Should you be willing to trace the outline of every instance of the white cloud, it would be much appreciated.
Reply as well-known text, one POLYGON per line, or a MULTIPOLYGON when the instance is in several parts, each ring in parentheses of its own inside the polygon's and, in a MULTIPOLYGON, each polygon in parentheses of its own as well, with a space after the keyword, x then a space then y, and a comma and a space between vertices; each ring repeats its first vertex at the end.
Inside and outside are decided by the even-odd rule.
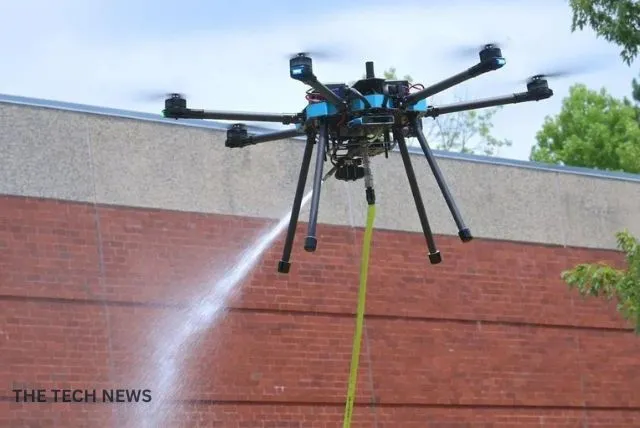
MULTIPOLYGON (((0 38, 13 41, 2 48, 3 58, 11 58, 12 66, 0 68, 0 92, 19 95, 155 112, 162 109, 162 99, 155 104, 136 102, 135 96, 140 90, 183 91, 190 95, 190 105, 198 108, 284 112, 299 111, 304 105, 305 86, 288 78, 288 64, 284 55, 312 45, 341 45, 355 54, 339 63, 316 61, 313 69, 325 82, 354 80, 364 74, 364 61, 375 60, 378 74, 391 65, 425 84, 432 83, 474 64, 476 57, 465 60, 453 59, 448 53, 458 43, 477 44, 494 39, 509 41, 504 53, 508 62, 505 68, 460 86, 458 90, 470 97, 494 96, 523 90, 524 86, 515 82, 537 72, 543 72, 555 63, 584 58, 607 59, 611 64, 598 72, 576 78, 593 87, 605 86, 617 96, 629 95, 630 81, 638 70, 626 67, 617 56, 618 48, 594 37, 590 32, 569 33, 570 17, 568 4, 555 1, 431 2, 425 5, 413 4, 401 9, 387 6, 364 8, 359 5, 304 21, 288 21, 280 25, 177 34, 167 30, 165 37, 118 39, 95 37, 90 28, 99 24, 101 8, 108 8, 108 3, 61 0, 54 3, 25 1, 0 6, 0 14, 10 23, 0 29, 0 38)), ((525 159, 545 115, 556 113, 573 79, 550 82, 557 96, 544 102, 506 106, 495 120, 495 134, 514 140, 514 147, 502 155, 525 159)), ((440 99, 447 102, 452 97, 443 94, 440 99)))

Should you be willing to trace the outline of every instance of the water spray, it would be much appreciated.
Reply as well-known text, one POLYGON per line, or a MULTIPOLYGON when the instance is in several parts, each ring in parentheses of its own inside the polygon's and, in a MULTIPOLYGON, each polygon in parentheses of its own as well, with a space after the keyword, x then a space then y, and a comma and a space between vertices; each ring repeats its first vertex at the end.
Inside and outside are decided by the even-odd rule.
MULTIPOLYGON (((222 318, 229 300, 237 294, 239 286, 280 234, 286 229, 292 212, 288 212, 272 227, 259 236, 240 256, 237 260, 213 285, 210 292, 201 298, 191 303, 185 312, 181 312, 166 320, 167 324, 162 328, 152 358, 152 365, 156 367, 155 372, 150 375, 157 383, 159 397, 154 400, 157 408, 146 410, 146 414, 141 417, 144 426, 153 427, 162 426, 161 422, 171 414, 172 408, 169 398, 169 392, 179 384, 179 375, 181 364, 189 350, 189 345, 195 342, 198 334, 211 328, 222 318)), ((307 206, 313 193, 311 189, 302 199, 301 207, 307 206)), ((322 183, 335 172, 336 168, 332 168, 322 179, 322 183)))

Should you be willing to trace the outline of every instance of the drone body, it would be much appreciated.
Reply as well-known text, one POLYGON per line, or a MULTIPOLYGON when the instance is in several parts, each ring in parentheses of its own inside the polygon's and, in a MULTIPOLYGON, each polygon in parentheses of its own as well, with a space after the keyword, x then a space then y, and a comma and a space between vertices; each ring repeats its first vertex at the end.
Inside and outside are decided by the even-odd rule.
POLYGON ((306 134, 307 139, 282 259, 278 266, 278 272, 287 273, 290 267, 290 258, 297 222, 313 149, 316 145, 316 159, 308 231, 304 246, 306 251, 315 251, 317 245, 316 232, 321 183, 332 174, 339 180, 350 181, 364 179, 367 200, 370 205, 375 204, 375 195, 369 161, 370 157, 388 153, 397 146, 400 152, 428 248, 431 264, 441 263, 441 256, 436 247, 408 151, 405 138, 417 138, 457 226, 460 239, 465 243, 473 239, 471 233, 464 223, 422 130, 422 118, 481 108, 546 99, 554 95, 543 76, 535 76, 527 82, 527 91, 499 97, 438 107, 428 105, 426 99, 456 85, 491 71, 498 70, 507 63, 496 45, 487 45, 479 51, 479 63, 462 72, 426 88, 421 85, 412 85, 406 80, 388 80, 375 77, 373 62, 366 62, 366 77, 350 85, 344 83, 325 85, 314 75, 311 58, 305 54, 299 54, 290 59, 290 77, 312 87, 306 94, 307 106, 298 114, 247 113, 187 109, 186 100, 178 94, 172 94, 165 102, 164 117, 179 119, 200 119, 272 122, 295 125, 294 129, 274 132, 256 136, 249 135, 243 122, 234 124, 227 131, 226 147, 238 148, 265 142, 290 138, 306 134), (323 177, 324 160, 328 157, 333 166, 330 172, 323 177), (423 88, 413 92, 418 86, 423 88))

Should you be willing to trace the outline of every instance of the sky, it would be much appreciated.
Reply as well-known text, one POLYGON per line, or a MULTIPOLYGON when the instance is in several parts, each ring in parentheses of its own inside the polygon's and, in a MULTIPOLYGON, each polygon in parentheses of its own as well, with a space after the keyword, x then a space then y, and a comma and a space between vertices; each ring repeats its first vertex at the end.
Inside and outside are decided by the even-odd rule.
POLYGON ((150 1, 100 0, 3 0, 0 4, 3 67, 0 67, 0 93, 156 113, 163 109, 162 95, 153 102, 144 96, 149 93, 185 92, 190 107, 203 109, 295 113, 305 108, 305 85, 288 77, 288 54, 316 48, 332 49, 341 54, 336 60, 314 60, 314 72, 324 82, 351 82, 363 76, 366 61, 374 61, 377 75, 394 66, 400 75, 408 74, 426 86, 476 64, 476 54, 463 59, 453 54, 461 46, 478 46, 495 40, 502 43, 508 65, 436 96, 437 103, 453 102, 456 98, 474 99, 525 91, 524 78, 569 64, 595 65, 595 69, 572 77, 549 80, 555 96, 545 101, 504 106, 494 118, 494 136, 511 139, 513 146, 500 151, 499 157, 526 160, 545 117, 558 113, 571 85, 580 82, 596 90, 604 87, 616 97, 630 96, 630 81, 640 73, 639 61, 629 67, 619 57, 619 48, 599 38, 589 30, 571 33, 571 12, 567 0, 441 0, 351 1, 325 0, 320 2, 237 0, 150 1))

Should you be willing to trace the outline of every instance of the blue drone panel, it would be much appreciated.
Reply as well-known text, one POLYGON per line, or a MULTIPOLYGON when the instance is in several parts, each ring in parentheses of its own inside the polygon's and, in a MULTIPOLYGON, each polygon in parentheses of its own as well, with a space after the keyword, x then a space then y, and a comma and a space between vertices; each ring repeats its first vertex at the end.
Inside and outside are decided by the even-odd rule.
MULTIPOLYGON (((378 94, 372 95, 366 95, 365 97, 370 104, 372 108, 381 108, 384 101, 384 95, 378 94)), ((357 111, 364 110, 365 106, 363 101, 359 99, 356 99, 351 102, 351 107, 352 111, 357 111)), ((387 103, 387 107, 392 108, 394 107, 392 100, 388 99, 387 103)))
POLYGON ((426 112, 427 110, 428 105, 426 100, 421 100, 416 103, 408 107, 407 110, 411 111, 422 112, 426 112))
POLYGON ((306 107, 306 113, 307 119, 336 115, 338 112, 335 106, 326 102, 320 102, 311 104, 306 107))
MULTIPOLYGON (((308 119, 337 115, 339 113, 335 106, 326 102, 319 102, 308 105, 305 110, 308 119)), ((381 108, 385 98, 385 96, 380 94, 365 95, 365 97, 370 104, 372 108, 381 108)), ((407 110, 411 111, 422 112, 427 111, 427 100, 421 100, 415 104, 408 107, 407 110)), ((365 109, 364 102, 358 98, 350 102, 351 111, 357 112, 365 109)), ((386 108, 395 108, 394 102, 389 97, 386 108)))

